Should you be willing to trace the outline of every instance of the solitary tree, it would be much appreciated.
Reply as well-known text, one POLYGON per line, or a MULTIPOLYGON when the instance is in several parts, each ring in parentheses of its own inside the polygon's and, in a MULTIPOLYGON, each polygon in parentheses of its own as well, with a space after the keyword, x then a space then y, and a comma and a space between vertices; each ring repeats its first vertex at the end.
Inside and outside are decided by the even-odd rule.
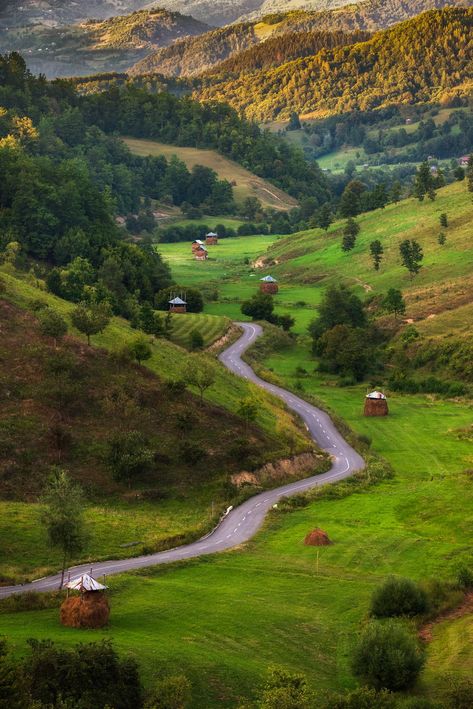
POLYGON ((63 338, 68 329, 66 321, 61 316, 61 315, 51 308, 46 308, 40 312, 39 319, 40 333, 53 339, 55 348, 57 349, 57 341, 63 338))
POLYGON ((139 315, 139 323, 142 330, 147 334, 158 336, 162 335, 163 331, 163 324, 161 316, 154 310, 150 303, 146 302, 141 307, 139 315))
POLYGON ((199 350, 203 348, 204 344, 204 339, 201 332, 197 329, 193 329, 190 334, 190 347, 192 351, 199 350))
POLYGON ((216 370, 214 365, 210 360, 206 359, 199 355, 190 355, 185 366, 183 374, 183 379, 186 384, 196 387, 199 391, 201 404, 202 406, 204 393, 208 389, 215 383, 216 375, 216 370))
POLYGON ((147 360, 151 358, 152 354, 152 349, 146 338, 144 336, 140 336, 128 345, 128 349, 132 358, 134 359, 141 365, 142 362, 147 360))
POLYGON ((360 230, 360 228, 356 221, 351 217, 347 221, 344 228, 343 232, 342 249, 344 251, 348 251, 353 249, 356 243, 356 238, 360 230))
POLYGON ((240 401, 237 412, 240 417, 245 421, 245 430, 248 431, 248 427, 250 422, 254 422, 256 419, 258 411, 258 408, 256 404, 253 400, 249 398, 245 398, 240 401))
POLYGON ((64 581, 64 576, 67 563, 73 556, 83 551, 86 544, 86 533, 83 515, 84 498, 80 487, 72 481, 64 470, 55 468, 44 491, 41 502, 44 506, 41 519, 46 531, 50 545, 61 550, 63 556, 60 587, 62 588, 64 581))
POLYGON ((384 253, 384 248, 379 240, 373 240, 370 245, 370 252, 375 270, 378 271, 380 266, 381 261, 384 253))
POLYGON ((114 479, 120 482, 126 482, 130 486, 132 480, 138 476, 143 475, 151 471, 153 467, 155 455, 146 438, 140 431, 133 430, 124 433, 120 432, 116 433, 109 442, 108 447, 108 463, 112 471, 114 479))
POLYGON ((418 242, 414 240, 409 240, 407 239, 402 242, 399 247, 402 263, 407 269, 412 277, 418 274, 422 266, 421 263, 423 259, 423 252, 422 248, 418 242))
POLYGON ((271 294, 265 293, 259 291, 253 295, 251 299, 243 302, 241 308, 241 312, 245 315, 252 317, 253 320, 266 320, 270 322, 274 308, 273 298, 271 294))
POLYGON ((430 167, 427 161, 424 161, 418 168, 414 181, 414 195, 421 201, 423 201, 426 195, 433 201, 436 195, 435 188, 435 182, 431 172, 430 167))
POLYGON ((473 154, 471 154, 469 158, 466 170, 466 172, 467 188, 470 193, 473 193, 473 154))
POLYGON ((404 314, 406 310, 406 305, 403 297, 401 291, 397 289, 391 288, 383 300, 383 306, 386 311, 390 313, 394 314, 396 320, 399 315, 404 314))
POLYGON ((439 220, 441 227, 446 228, 448 227, 448 216, 446 213, 442 213, 439 218, 439 220))
POLYGON ((74 327, 82 333, 86 335, 88 344, 90 347, 90 337, 101 332, 108 326, 110 319, 110 309, 107 303, 93 304, 89 304, 82 302, 71 312, 71 320, 74 327))

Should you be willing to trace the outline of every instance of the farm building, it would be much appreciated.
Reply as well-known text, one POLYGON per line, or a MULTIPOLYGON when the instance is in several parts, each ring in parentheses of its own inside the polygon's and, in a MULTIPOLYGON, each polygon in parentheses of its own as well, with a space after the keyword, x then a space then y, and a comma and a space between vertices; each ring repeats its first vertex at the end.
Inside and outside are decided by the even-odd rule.
POLYGON ((208 257, 208 253, 206 247, 202 245, 199 245, 193 252, 196 260, 203 261, 207 259, 208 257))
POLYGON ((213 232, 209 232, 206 236, 205 244, 208 245, 218 245, 218 236, 217 234, 213 232))
POLYGON ((187 304, 185 300, 177 296, 169 301, 169 311, 175 313, 186 313, 187 304))
POLYGON ((197 239, 192 242, 192 253, 195 253, 200 247, 204 245, 204 242, 199 239, 197 239))
POLYGON ((387 401, 386 396, 382 393, 378 391, 374 391, 366 395, 364 409, 364 416, 385 416, 389 413, 387 401))
POLYGON ((278 293, 278 285, 276 279, 269 275, 260 279, 260 288, 261 292, 270 294, 274 294, 278 293))

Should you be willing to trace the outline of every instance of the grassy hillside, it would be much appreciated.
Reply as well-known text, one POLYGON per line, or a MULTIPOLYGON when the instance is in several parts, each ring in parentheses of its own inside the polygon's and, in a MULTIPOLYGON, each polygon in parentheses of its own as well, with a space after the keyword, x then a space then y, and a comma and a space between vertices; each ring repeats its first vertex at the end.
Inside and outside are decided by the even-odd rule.
MULTIPOLYGON (((145 369, 119 363, 107 355, 107 350, 116 351, 138 335, 126 322, 116 318, 93 343, 103 349, 89 349, 84 342, 68 336, 59 350, 39 333, 34 316, 28 310, 31 302, 40 299, 67 317, 73 306, 38 289, 37 285, 6 271, 0 275, 6 286, 1 312, 3 384, 10 391, 9 404, 3 406, 0 424, 0 535, 4 541, 0 554, 2 579, 22 578, 35 572, 38 576, 59 567, 59 556, 48 549, 38 523, 37 499, 52 464, 63 465, 84 485, 90 504, 87 513, 92 535, 83 560, 126 556, 176 543, 204 533, 235 494, 228 482, 230 473, 289 453, 281 429, 294 431, 300 451, 308 447, 305 437, 277 401, 218 366, 216 383, 206 394, 207 403, 201 408, 192 394, 174 395, 165 383, 180 379, 187 355, 184 349, 164 340, 151 342, 153 354, 145 369), (116 432, 138 429, 156 452, 154 470, 130 484, 115 481, 107 464, 107 445, 116 432), (243 422, 230 412, 237 410, 240 400, 249 396, 258 401, 258 421, 247 435, 243 422), (189 445, 182 448, 183 429, 191 448, 200 451, 197 459, 187 453, 189 445), (220 421, 219 444, 216 448, 213 428, 216 419, 220 421)), ((201 331, 214 337, 220 334, 215 327, 225 319, 191 314, 189 327, 201 322, 201 331)), ((187 345, 189 332, 183 315, 174 317, 175 339, 187 345)))
POLYGON ((216 171, 220 179, 225 179, 231 182, 235 182, 234 189, 235 200, 240 203, 248 196, 257 197, 265 207, 271 207, 282 210, 287 210, 297 205, 297 201, 283 191, 234 162, 212 150, 174 146, 143 139, 125 138, 125 142, 133 153, 143 156, 150 155, 164 155, 169 158, 176 154, 190 168, 197 164, 209 167, 216 171))
POLYGON ((471 69, 469 60, 473 9, 448 8, 442 11, 432 11, 377 34, 368 42, 322 52, 310 58, 296 60, 280 67, 257 73, 257 80, 251 81, 245 75, 235 79, 210 82, 195 93, 202 100, 225 100, 248 116, 259 121, 287 118, 293 110, 305 116, 320 116, 355 110, 365 110, 397 103, 425 102, 468 93, 471 82, 471 69), (422 77, 418 72, 419 63, 423 68, 422 77))
POLYGON ((104 72, 125 70, 152 51, 169 45, 176 40, 185 37, 201 34, 210 30, 210 26, 198 21, 191 17, 156 8, 100 21, 89 21, 68 26, 52 27, 47 24, 39 24, 32 27, 11 28, 2 32, 0 27, 0 45, 1 51, 17 50, 27 57, 29 68, 36 73, 44 73, 48 77, 85 75, 104 72))

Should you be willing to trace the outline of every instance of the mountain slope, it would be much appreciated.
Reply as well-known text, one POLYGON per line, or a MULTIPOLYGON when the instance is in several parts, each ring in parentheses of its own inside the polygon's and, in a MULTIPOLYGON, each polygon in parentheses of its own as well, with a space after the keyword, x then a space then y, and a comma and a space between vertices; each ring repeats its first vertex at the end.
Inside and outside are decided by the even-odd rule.
POLYGON ((448 8, 442 11, 432 11, 377 34, 368 42, 321 52, 314 56, 294 61, 277 68, 257 73, 253 82, 243 75, 236 79, 217 81, 207 80, 196 94, 200 100, 224 100, 251 118, 262 121, 288 117, 293 110, 305 115, 323 115, 355 110, 366 110, 396 102, 406 103, 441 100, 448 96, 470 92, 472 76, 472 43, 473 9, 448 8))
POLYGON ((210 30, 210 26, 188 16, 159 9, 137 11, 129 15, 115 17, 101 21, 93 21, 57 28, 38 25, 28 30, 15 28, 0 33, 0 50, 8 51, 16 50, 27 56, 29 68, 35 72, 40 72, 52 77, 77 75, 111 71, 123 71, 150 52, 161 47, 166 47, 177 39, 201 34, 210 30))
POLYGON ((198 38, 191 38, 178 42, 174 45, 151 54, 131 69, 133 74, 158 73, 168 76, 193 76, 204 72, 223 61, 257 44, 290 32, 337 31, 350 32, 360 30, 374 31, 385 28, 431 9, 442 8, 448 5, 470 5, 472 0, 413 0, 407 3, 402 0, 367 0, 367 2, 353 4, 346 8, 331 11, 313 12, 304 11, 292 12, 282 15, 267 17, 260 21, 246 22, 215 30, 198 38))

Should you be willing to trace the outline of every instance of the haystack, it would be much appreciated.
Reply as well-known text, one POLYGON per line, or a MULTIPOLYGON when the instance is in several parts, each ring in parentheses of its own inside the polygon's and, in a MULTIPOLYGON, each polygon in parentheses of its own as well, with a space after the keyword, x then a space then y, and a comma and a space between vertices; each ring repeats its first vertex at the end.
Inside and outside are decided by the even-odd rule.
POLYGON ((260 279, 260 291, 264 293, 271 294, 278 294, 278 284, 275 278, 269 275, 260 279))
POLYGON ((107 597, 101 592, 97 591, 83 592, 80 596, 69 597, 62 603, 60 611, 60 618, 62 625, 75 628, 102 628, 108 624, 110 613, 110 609, 107 597))
POLYGON ((327 546, 332 544, 332 542, 329 538, 327 533, 323 529, 317 528, 307 534, 304 541, 304 545, 317 546, 327 546))
POLYGON ((365 400, 364 409, 364 416, 387 416, 389 412, 388 405, 386 397, 383 393, 378 391, 374 391, 366 396, 365 400))

